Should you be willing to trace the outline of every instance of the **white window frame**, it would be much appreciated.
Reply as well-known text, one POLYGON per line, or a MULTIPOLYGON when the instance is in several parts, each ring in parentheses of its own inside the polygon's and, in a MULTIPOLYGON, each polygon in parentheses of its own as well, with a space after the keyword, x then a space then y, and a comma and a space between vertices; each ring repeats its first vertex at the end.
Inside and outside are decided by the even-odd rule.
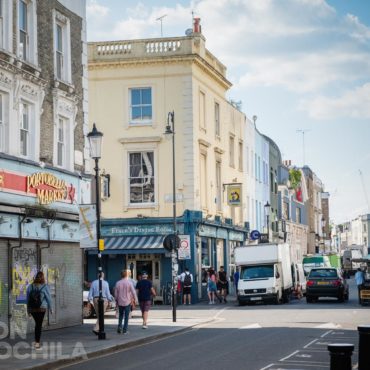
POLYGON ((230 135, 229 138, 229 166, 233 168, 235 168, 235 137, 232 135, 230 135))
POLYGON ((206 95, 204 91, 200 90, 199 93, 199 128, 204 131, 206 131, 206 95))
POLYGON ((8 109, 7 102, 7 96, 1 90, 0 92, 0 152, 6 152, 7 132, 7 123, 6 125, 7 119, 7 107, 8 109))
POLYGON ((19 152, 21 157, 27 158, 31 158, 31 150, 30 146, 32 130, 32 121, 31 106, 29 103, 25 101, 21 101, 20 106, 20 113, 19 136, 19 152), (23 151, 24 148, 22 144, 22 133, 26 133, 25 154, 23 151), (26 108, 27 118, 27 128, 25 125, 25 110, 26 108))
POLYGON ((12 1, 6 0, 0 0, 0 49, 12 53, 12 39, 13 41, 12 32, 12 18, 13 20, 12 13, 13 10, 12 5, 12 1))
POLYGON ((65 167, 66 165, 66 152, 67 124, 67 120, 63 117, 59 117, 57 124, 57 159, 56 159, 58 168, 59 167, 65 167))
POLYGON ((53 9, 53 17, 54 39, 54 74, 56 79, 65 82, 70 83, 72 82, 71 65, 71 45, 70 24, 70 20, 65 16, 59 12, 53 9), (60 29, 61 47, 62 48, 58 49, 59 42, 58 35, 58 29, 60 29), (60 71, 58 67, 59 63, 58 62, 60 59, 60 71))
POLYGON ((37 29, 36 6, 36 0, 18 0, 17 3, 17 55, 20 59, 24 61, 32 64, 37 66, 37 29), (20 19, 21 5, 25 4, 27 12, 26 19, 26 29, 22 30, 26 33, 26 44, 25 48, 26 52, 26 55, 24 55, 24 48, 21 47, 20 36, 21 31, 20 26, 20 19))
POLYGON ((217 102, 216 101, 214 106, 215 122, 215 134, 216 138, 220 138, 221 134, 220 117, 220 104, 217 102))
MULTIPOLYGON (((145 206, 149 207, 154 205, 158 203, 157 196, 158 191, 157 190, 158 175, 157 174, 155 162, 156 162, 156 151, 152 149, 144 150, 146 149, 142 150, 131 150, 127 152, 127 165, 128 173, 127 171, 128 179, 128 196, 129 206, 134 207, 141 207, 145 206), (153 184, 154 188, 153 191, 154 201, 152 202, 131 202, 131 188, 130 161, 130 156, 133 154, 137 154, 140 153, 141 155, 144 153, 152 153, 153 155, 153 175, 151 176, 153 179, 153 184)), ((143 178, 146 176, 142 176, 143 178)))
POLYGON ((153 117, 154 113, 153 104, 153 87, 151 86, 137 86, 133 87, 130 87, 128 92, 129 102, 129 126, 148 125, 152 125, 153 123, 153 117), (147 90, 145 89, 150 89, 151 95, 151 103, 149 104, 140 104, 133 106, 132 101, 132 92, 135 90, 147 90), (151 118, 149 119, 138 119, 134 120, 132 114, 132 109, 135 107, 139 107, 141 108, 151 106, 151 118))
POLYGON ((243 171, 243 158, 244 150, 243 141, 239 140, 238 145, 238 167, 239 171, 243 171))

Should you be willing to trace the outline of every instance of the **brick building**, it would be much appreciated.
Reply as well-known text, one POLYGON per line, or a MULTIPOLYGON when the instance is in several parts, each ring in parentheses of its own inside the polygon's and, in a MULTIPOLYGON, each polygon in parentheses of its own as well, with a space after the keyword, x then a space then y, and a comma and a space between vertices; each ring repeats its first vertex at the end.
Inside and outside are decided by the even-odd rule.
POLYGON ((31 331, 30 321, 26 319, 25 291, 37 270, 43 269, 52 293, 54 305, 53 313, 45 321, 47 328, 55 328, 81 323, 83 263, 79 242, 78 203, 89 202, 89 182, 82 175, 86 158, 84 133, 87 129, 87 102, 85 1, 57 0, 9 0, 0 2, 0 321, 10 326, 10 331, 31 331))

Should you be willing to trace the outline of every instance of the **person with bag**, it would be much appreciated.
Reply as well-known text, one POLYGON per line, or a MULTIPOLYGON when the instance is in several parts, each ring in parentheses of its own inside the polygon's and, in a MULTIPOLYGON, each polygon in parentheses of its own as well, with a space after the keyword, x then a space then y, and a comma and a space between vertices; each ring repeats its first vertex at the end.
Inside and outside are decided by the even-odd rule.
POLYGON ((32 284, 27 287, 27 311, 29 316, 32 316, 35 322, 35 340, 34 347, 38 350, 42 349, 40 342, 41 337, 42 325, 44 318, 45 314, 48 310, 52 315, 52 302, 49 288, 45 281, 44 273, 40 270, 36 275, 32 284))
POLYGON ((115 287, 114 292, 115 297, 118 308, 119 317, 118 318, 118 324, 117 333, 122 333, 126 335, 128 327, 129 316, 131 309, 132 301, 136 301, 136 292, 132 283, 129 279, 129 270, 123 270, 121 273, 121 279, 117 282, 115 287), (122 322, 124 318, 124 323, 122 328, 122 322))
POLYGON ((188 301, 189 306, 191 303, 191 289, 193 281, 193 275, 190 273, 188 268, 185 268, 185 272, 184 272, 180 275, 180 279, 182 284, 183 302, 184 305, 186 305, 186 301, 188 301))

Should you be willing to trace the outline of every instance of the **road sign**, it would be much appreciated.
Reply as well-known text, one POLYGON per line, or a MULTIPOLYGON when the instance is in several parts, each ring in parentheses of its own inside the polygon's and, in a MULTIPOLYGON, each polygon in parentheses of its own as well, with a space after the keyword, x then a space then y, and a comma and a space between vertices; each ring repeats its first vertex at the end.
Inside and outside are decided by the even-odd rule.
POLYGON ((255 230, 251 231, 250 235, 250 239, 253 240, 257 240, 259 239, 261 235, 259 231, 258 230, 255 230))
POLYGON ((179 235, 180 241, 180 245, 178 251, 178 259, 181 260, 189 260, 191 259, 190 240, 190 235, 179 235))

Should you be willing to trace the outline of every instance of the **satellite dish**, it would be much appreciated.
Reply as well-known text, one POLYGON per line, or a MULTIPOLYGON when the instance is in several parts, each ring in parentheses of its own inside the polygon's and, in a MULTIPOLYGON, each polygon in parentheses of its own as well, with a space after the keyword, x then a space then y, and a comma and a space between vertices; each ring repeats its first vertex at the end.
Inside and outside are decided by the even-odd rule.
POLYGON ((188 28, 187 30, 186 28, 185 35, 187 36, 191 36, 193 32, 194 31, 190 28, 188 28))

